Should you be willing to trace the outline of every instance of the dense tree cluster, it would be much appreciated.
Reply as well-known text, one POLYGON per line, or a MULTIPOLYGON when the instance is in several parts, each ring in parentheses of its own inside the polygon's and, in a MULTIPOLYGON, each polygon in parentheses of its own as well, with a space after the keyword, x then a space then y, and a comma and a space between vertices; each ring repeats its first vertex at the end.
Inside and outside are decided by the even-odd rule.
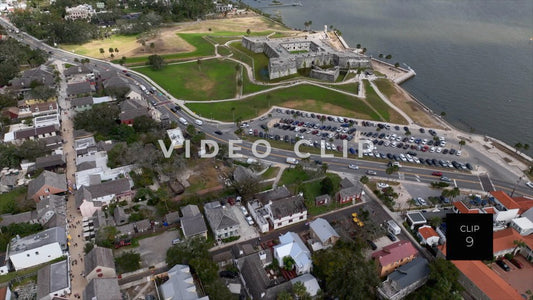
POLYGON ((331 297, 338 299, 376 299, 375 288, 381 283, 377 274, 377 269, 374 262, 366 260, 362 252, 362 248, 358 243, 342 241, 338 241, 333 248, 313 253, 314 274, 323 282, 324 293, 331 297))
POLYGON ((7 226, 2 226, 0 233, 0 249, 6 249, 7 245, 14 236, 18 235, 22 237, 44 230, 43 229, 42 225, 38 223, 34 224, 24 223, 14 223, 7 226))
POLYGON ((462 299, 460 293, 464 288, 458 283, 459 271, 452 262, 441 258, 439 258, 430 262, 429 266, 430 268, 430 275, 427 283, 422 287, 407 297, 407 299, 462 299))
POLYGON ((45 62, 46 60, 46 54, 39 50, 33 50, 29 47, 20 43, 14 39, 8 39, 6 40, 0 40, 0 86, 5 85, 19 73, 21 65, 27 65, 31 67, 35 67, 45 62))
POLYGON ((11 144, 0 144, 0 168, 6 167, 15 168, 19 167, 22 160, 26 159, 30 161, 34 161, 38 157, 46 155, 50 152, 43 141, 26 141, 19 146, 11 144))
POLYGON ((171 267, 177 264, 185 264, 190 266, 192 272, 198 276, 206 293, 210 299, 231 299, 232 297, 231 293, 217 275, 218 268, 216 264, 211 258, 208 250, 210 246, 206 240, 202 238, 193 238, 186 242, 175 245, 168 249, 166 256, 166 262, 169 267, 171 267))

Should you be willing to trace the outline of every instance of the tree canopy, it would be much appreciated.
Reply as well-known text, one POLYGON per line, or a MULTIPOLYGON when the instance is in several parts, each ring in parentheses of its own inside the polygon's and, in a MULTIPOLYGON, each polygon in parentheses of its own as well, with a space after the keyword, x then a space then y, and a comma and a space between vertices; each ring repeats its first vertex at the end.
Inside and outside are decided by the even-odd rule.
POLYGON ((464 288, 458 283, 459 271, 452 262, 441 258, 438 258, 429 263, 430 271, 430 275, 428 281, 424 286, 408 296, 407 299, 462 299, 459 293, 464 288))

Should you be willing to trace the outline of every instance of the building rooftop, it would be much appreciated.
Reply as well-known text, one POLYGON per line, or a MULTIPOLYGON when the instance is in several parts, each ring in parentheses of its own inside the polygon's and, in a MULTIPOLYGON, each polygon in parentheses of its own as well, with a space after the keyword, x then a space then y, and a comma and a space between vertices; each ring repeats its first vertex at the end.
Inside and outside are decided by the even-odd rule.
POLYGON ((490 194, 507 209, 519 209, 520 207, 508 194, 503 191, 490 191, 490 194))
POLYGON ((386 266, 390 264, 398 261, 404 258, 409 257, 413 255, 417 255, 418 253, 417 249, 408 241, 399 241, 382 248, 382 250, 377 251, 372 254, 372 258, 378 259, 380 266, 386 266))
POLYGON ((207 203, 204 206, 204 210, 208 221, 213 231, 221 230, 230 227, 240 225, 236 218, 233 212, 230 208, 224 207, 217 201, 213 202, 207 203))
POLYGON ((82 299, 91 300, 122 300, 122 297, 118 283, 118 280, 115 278, 93 278, 87 285, 84 290, 82 299))
POLYGON ((278 219, 295 214, 295 213, 299 213, 303 212, 307 210, 303 196, 299 195, 295 195, 297 196, 292 196, 287 198, 279 199, 272 202, 271 207, 272 214, 274 219, 278 219))
POLYGON ((84 106, 93 104, 93 97, 91 96, 87 96, 85 97, 81 97, 72 99, 70 102, 73 107, 84 106))
POLYGON ((43 299, 51 293, 63 290, 70 287, 69 268, 68 264, 68 260, 64 260, 59 262, 44 266, 44 267, 38 270, 37 277, 37 299, 43 299))
POLYGON ((317 236, 320 239, 321 243, 324 243, 329 239, 334 236, 336 237, 340 237, 333 227, 331 226, 327 220, 321 218, 317 218, 309 224, 309 225, 311 229, 317 236))
POLYGON ((31 181, 28 186, 28 196, 33 197, 42 187, 46 185, 51 186, 63 191, 66 191, 67 189, 66 177, 65 174, 59 174, 45 170, 36 178, 31 181))
POLYGON ((382 290, 387 291, 387 295, 391 297, 400 291, 421 280, 425 280, 429 276, 430 272, 429 263, 425 258, 421 257, 416 257, 415 259, 408 263, 397 268, 395 271, 388 275, 387 280, 383 283, 382 290))
POLYGON ((316 296, 320 289, 320 287, 316 278, 312 275, 308 273, 306 273, 291 280, 291 284, 293 285, 298 282, 299 282, 303 283, 306 288, 307 291, 311 297, 312 297, 316 296))
POLYGON ((281 186, 271 190, 257 194, 255 197, 264 204, 268 203, 268 201, 272 201, 284 198, 290 197, 292 195, 289 191, 285 186, 281 186))
POLYGON ((197 205, 194 205, 190 204, 180 208, 183 217, 191 217, 200 214, 200 211, 197 205))
POLYGON ((288 232, 280 237, 279 236, 280 244, 274 246, 273 251, 277 253, 277 257, 282 258, 286 256, 292 257, 296 265, 300 268, 312 264, 311 259, 311 255, 309 249, 305 245, 301 239, 296 233, 292 232, 288 232))
POLYGON ((90 252, 86 254, 84 262, 85 266, 85 271, 88 273, 98 267, 105 267, 114 269, 115 265, 112 250, 108 248, 101 247, 95 246, 90 252))
POLYGON ((92 92, 92 89, 90 83, 86 81, 82 82, 69 84, 67 86, 67 95, 74 95, 87 94, 92 92))
POLYGON ((162 284, 160 287, 161 294, 163 299, 189 300, 204 299, 210 299, 206 296, 201 298, 198 297, 194 280, 190 272, 189 266, 185 265, 181 265, 177 264, 168 271, 169 280, 162 284))
POLYGON ((412 213, 408 213, 407 216, 411 221, 413 223, 426 223, 427 221, 423 214, 419 212, 410 212, 412 213))
POLYGON ((525 236, 521 236, 517 231, 512 228, 506 228, 506 229, 494 232, 493 235, 493 252, 495 253, 516 247, 514 243, 515 240, 521 240, 525 242, 532 250, 533 248, 533 235, 525 236))
POLYGON ((438 233, 430 226, 423 226, 418 229, 419 234, 426 240, 431 237, 439 237, 438 233))
POLYGON ((203 216, 200 214, 190 217, 182 217, 180 220, 181 227, 185 237, 189 237, 207 232, 207 229, 203 216))
POLYGON ((59 154, 54 154, 56 155, 51 155, 43 157, 38 157, 36 160, 34 168, 37 169, 42 169, 52 167, 61 166, 66 164, 63 155, 59 154))
POLYGON ((9 255, 13 255, 25 252, 26 251, 38 248, 42 246, 51 244, 55 243, 59 243, 62 249, 66 249, 67 245, 67 241, 66 232, 64 228, 60 227, 55 227, 40 232, 36 234, 30 235, 19 239, 15 238, 11 241, 10 246, 9 255))
POLYGON ((18 130, 14 132, 14 138, 15 140, 24 139, 32 137, 36 137, 41 135, 50 134, 54 132, 57 132, 59 129, 58 125, 48 125, 46 126, 38 127, 34 128, 34 127, 18 130))

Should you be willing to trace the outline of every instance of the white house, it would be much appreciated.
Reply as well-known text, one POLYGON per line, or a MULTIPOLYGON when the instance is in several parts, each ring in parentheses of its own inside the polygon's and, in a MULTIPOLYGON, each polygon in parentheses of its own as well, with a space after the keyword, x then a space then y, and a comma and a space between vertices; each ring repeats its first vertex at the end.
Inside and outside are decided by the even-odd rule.
POLYGON ((112 200, 122 201, 123 200, 129 200, 133 194, 129 180, 126 178, 122 178, 117 180, 105 182, 89 186, 83 186, 77 191, 75 196, 76 206, 84 217, 91 217, 96 211, 101 209, 101 207, 109 205, 112 200))
POLYGON ((7 256, 15 270, 19 270, 35 266, 55 259, 63 256, 67 254, 67 239, 65 229, 61 227, 55 227, 43 231, 39 233, 21 238, 16 237, 11 242, 8 248, 7 256))
POLYGON ((198 295, 192 274, 191 275, 189 266, 185 265, 181 265, 177 264, 168 271, 169 280, 164 283, 159 287, 161 294, 161 299, 168 300, 176 299, 191 300, 207 300, 210 298, 208 296, 198 297, 198 295))
POLYGON ((496 203, 495 209, 494 222, 501 223, 509 223, 513 219, 517 217, 519 212, 520 206, 508 195, 502 191, 491 191, 490 193, 493 197, 496 203))
POLYGON ((206 217, 216 239, 223 239, 235 236, 239 236, 240 232, 239 227, 240 229, 239 222, 231 209, 221 205, 219 201, 215 201, 204 204, 204 209, 206 217))
POLYGON ((437 245, 438 245, 439 240, 440 238, 438 234, 432 227, 428 225, 424 225, 419 228, 417 234, 421 241, 421 244, 425 244, 430 246, 437 245))
POLYGON ((302 195, 297 195, 282 199, 271 201, 265 206, 268 210, 271 222, 274 230, 295 223, 307 220, 307 211, 306 207, 304 203, 304 199, 302 195))
POLYGON ((184 143, 185 140, 182 132, 180 128, 178 127, 179 128, 171 129, 167 130, 167 134, 169 138, 174 145, 174 149, 179 149, 183 147, 184 143))
POLYGON ((65 10, 66 14, 65 19, 75 20, 80 19, 86 19, 90 18, 96 13, 92 6, 88 4, 80 4, 80 5, 73 7, 66 7, 65 10))
POLYGON ((280 267, 284 267, 283 258, 289 256, 294 260, 296 273, 299 274, 310 273, 312 266, 311 253, 297 234, 293 232, 288 232, 280 237, 279 236, 280 244, 273 247, 274 256, 278 261, 280 267))
POLYGON ((520 235, 525 236, 526 236, 533 233, 533 222, 531 221, 526 217, 520 217, 522 218, 517 218, 512 220, 510 226, 516 230, 520 235))

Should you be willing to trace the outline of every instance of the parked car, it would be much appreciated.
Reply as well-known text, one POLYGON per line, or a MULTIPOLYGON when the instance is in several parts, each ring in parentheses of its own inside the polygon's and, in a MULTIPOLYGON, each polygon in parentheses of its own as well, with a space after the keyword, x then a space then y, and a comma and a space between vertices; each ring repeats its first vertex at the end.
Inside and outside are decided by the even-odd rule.
POLYGON ((348 168, 355 170, 358 170, 359 168, 357 165, 353 164, 349 164, 348 168))
POLYGON ((377 184, 377 187, 381 189, 386 188, 390 187, 389 186, 389 185, 385 183, 381 183, 381 182, 377 184))
MULTIPOLYGON (((526 185, 527 186, 533 189, 533 182, 527 182, 526 185)), ((469 164, 465 165, 468 167, 469 164)))
POLYGON ((253 226, 255 224, 251 216, 248 216, 245 218, 247 222, 250 226, 253 226))
POLYGON ((117 242, 116 241, 114 245, 115 249, 122 248, 120 247, 128 246, 132 244, 131 242, 132 241, 128 239, 126 240, 122 240, 117 242))
POLYGON ((387 236, 390 240, 394 242, 395 241, 397 240, 397 237, 393 234, 389 232, 387 232, 387 236))
POLYGON ((368 175, 377 175, 377 173, 375 171, 371 170, 367 170, 366 173, 368 175))
POLYGON ((451 179, 447 177, 443 176, 440 178, 441 181, 446 182, 451 182, 451 179))
POLYGON ((504 270, 507 272, 509 272, 511 270, 509 266, 502 260, 498 260, 497 259, 496 264, 499 266, 504 270))
POLYGON ((376 250, 377 249, 377 245, 372 241, 371 240, 367 240, 367 242, 371 248, 372 250, 376 250))
POLYGON ((428 205, 427 204, 426 200, 420 197, 419 197, 417 198, 416 199, 416 200, 419 204, 420 202, 420 205, 424 206, 428 205))
POLYGON ((442 172, 433 172, 432 174, 433 176, 437 176, 441 177, 442 176, 442 172))
POLYGON ((213 132, 218 135, 222 135, 223 133, 221 131, 217 130, 218 131, 213 132))
POLYGON ((232 278, 237 278, 238 274, 236 272, 227 270, 225 270, 220 272, 219 271, 219 276, 225 278, 229 278, 234 279, 232 278))
POLYGON ((523 264, 519 262, 519 261, 514 258, 511 258, 509 261, 518 268, 521 269, 523 268, 523 264))

